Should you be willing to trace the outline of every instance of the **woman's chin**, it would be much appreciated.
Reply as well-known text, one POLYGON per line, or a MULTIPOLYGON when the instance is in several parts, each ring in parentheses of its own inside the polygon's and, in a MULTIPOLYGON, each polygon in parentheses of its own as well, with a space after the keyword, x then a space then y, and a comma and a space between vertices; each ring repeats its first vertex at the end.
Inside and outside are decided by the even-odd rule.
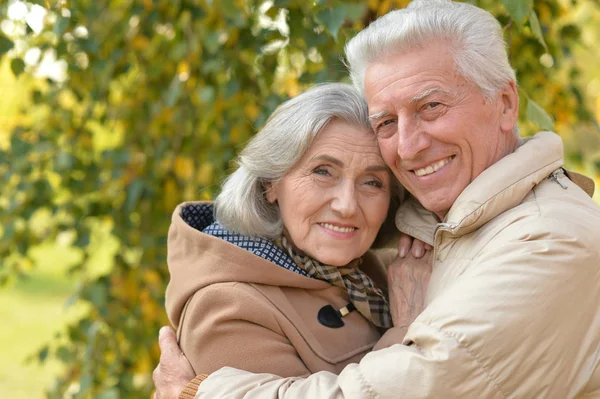
POLYGON ((323 264, 339 267, 345 266, 353 260, 353 258, 348 258, 347 256, 343 257, 342 256, 338 257, 326 256, 327 257, 314 258, 318 261, 323 264))

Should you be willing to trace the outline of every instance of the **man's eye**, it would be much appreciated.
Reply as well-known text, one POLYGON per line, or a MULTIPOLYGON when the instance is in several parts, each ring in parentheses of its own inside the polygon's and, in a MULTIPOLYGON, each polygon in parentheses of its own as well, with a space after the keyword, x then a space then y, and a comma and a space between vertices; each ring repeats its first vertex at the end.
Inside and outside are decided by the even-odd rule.
POLYGON ((426 104, 426 107, 430 109, 436 108, 438 106, 442 104, 438 102, 431 102, 426 104))

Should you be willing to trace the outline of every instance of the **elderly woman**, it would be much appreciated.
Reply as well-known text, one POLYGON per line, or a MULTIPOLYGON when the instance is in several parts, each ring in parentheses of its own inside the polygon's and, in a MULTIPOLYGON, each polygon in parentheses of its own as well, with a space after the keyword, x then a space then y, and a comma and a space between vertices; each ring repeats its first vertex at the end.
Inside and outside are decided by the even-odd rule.
POLYGON ((386 276, 382 261, 369 250, 389 214, 391 197, 398 198, 395 183, 379 152, 375 138, 368 123, 367 105, 355 89, 345 84, 328 84, 312 88, 280 106, 242 152, 238 161, 239 167, 225 182, 215 203, 184 203, 175 210, 169 234, 168 259, 171 278, 166 295, 166 307, 182 348, 197 374, 211 373, 226 365, 254 372, 274 373, 280 376, 303 376, 323 370, 339 373, 347 364, 359 361, 378 341, 381 332, 392 325, 385 290, 386 276))

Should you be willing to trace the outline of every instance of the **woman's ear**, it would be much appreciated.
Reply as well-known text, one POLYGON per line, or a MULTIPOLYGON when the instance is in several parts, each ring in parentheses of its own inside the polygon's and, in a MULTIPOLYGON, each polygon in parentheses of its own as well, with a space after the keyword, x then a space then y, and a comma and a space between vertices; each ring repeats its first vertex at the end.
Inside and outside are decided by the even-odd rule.
POLYGON ((265 188, 266 196, 267 201, 272 204, 276 202, 277 198, 276 194, 275 185, 270 181, 263 183, 265 188))

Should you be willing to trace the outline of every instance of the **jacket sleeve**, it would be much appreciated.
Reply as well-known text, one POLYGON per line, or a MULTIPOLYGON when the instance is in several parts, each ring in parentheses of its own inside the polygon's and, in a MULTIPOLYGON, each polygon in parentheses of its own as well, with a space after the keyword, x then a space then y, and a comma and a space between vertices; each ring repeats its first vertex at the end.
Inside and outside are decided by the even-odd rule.
POLYGON ((276 309, 264 296, 250 285, 239 283, 222 283, 205 287, 194 294, 190 299, 183 314, 179 329, 180 345, 197 374, 209 374, 224 366, 228 366, 259 373, 274 373, 283 377, 308 375, 309 371, 299 357, 295 349, 280 328, 275 316, 276 309))
POLYGON ((587 382, 586 372, 596 361, 600 321, 597 310, 600 299, 600 285, 599 250, 579 232, 563 224, 561 233, 547 233, 556 229, 540 221, 527 226, 514 226, 520 233, 508 229, 495 238, 495 244, 470 261, 460 275, 453 278, 410 327, 402 344, 396 344, 365 356, 360 363, 347 366, 339 376, 324 372, 306 378, 284 379, 271 375, 255 375, 228 368, 217 371, 200 385, 196 398, 259 398, 263 397, 294 398, 430 398, 447 397, 500 399, 511 397, 534 398, 548 397, 573 398, 583 391, 587 382))

